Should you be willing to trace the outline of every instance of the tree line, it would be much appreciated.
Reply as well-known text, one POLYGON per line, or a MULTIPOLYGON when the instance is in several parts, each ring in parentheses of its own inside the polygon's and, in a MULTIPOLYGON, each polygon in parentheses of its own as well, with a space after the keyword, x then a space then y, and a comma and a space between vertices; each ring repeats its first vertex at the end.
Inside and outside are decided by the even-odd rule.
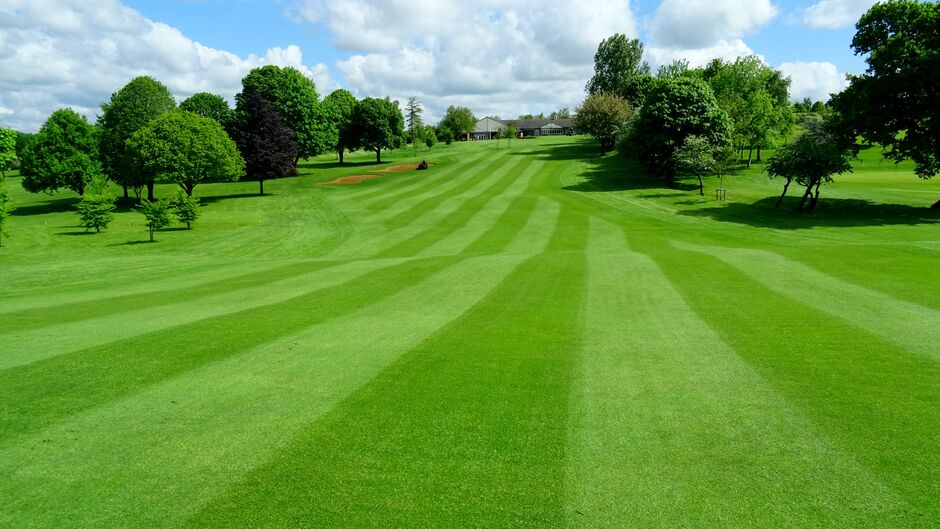
POLYGON ((601 42, 595 55, 595 73, 585 88, 588 95, 576 110, 577 127, 595 137, 604 153, 614 148, 640 161, 650 172, 672 184, 678 172, 699 176, 699 193, 703 193, 702 175, 712 173, 721 177, 733 163, 761 162, 761 148, 786 140, 796 131, 797 137, 779 148, 764 168, 769 177, 785 181, 778 207, 794 181, 805 189, 797 208, 812 212, 818 201, 821 185, 832 181, 833 176, 853 170, 850 161, 859 151, 858 140, 883 145, 885 157, 895 161, 914 160, 916 175, 927 179, 940 172, 940 93, 938 86, 940 35, 940 6, 936 3, 895 0, 876 4, 859 19, 851 46, 858 55, 866 55, 867 72, 849 79, 849 86, 825 103, 807 98, 792 104, 789 100, 790 79, 752 55, 731 61, 715 59, 702 68, 691 68, 686 60, 660 66, 655 73, 643 59, 643 43, 618 33, 601 42))
MULTIPOLYGON (((0 129, 0 171, 18 165, 26 191, 51 193, 69 188, 81 197, 78 209, 83 227, 99 231, 107 226, 115 207, 108 190, 110 182, 122 188, 124 198, 140 203, 151 231, 167 225, 167 207, 172 208, 188 227, 198 216, 198 202, 192 197, 197 184, 209 181, 233 181, 246 176, 259 182, 259 194, 264 194, 264 181, 294 174, 301 159, 334 152, 343 164, 345 153, 361 149, 373 152, 380 163, 382 151, 405 145, 404 117, 397 102, 386 97, 357 99, 349 90, 339 89, 320 99, 313 81, 295 68, 269 65, 251 70, 244 78, 233 109, 219 94, 197 93, 177 104, 165 85, 148 76, 135 77, 103 103, 95 124, 68 107, 54 111, 35 135, 0 129), (179 196, 163 204, 153 195, 155 183, 178 184, 179 196)), ((0 185, 0 238, 8 205, 5 188, 0 185)))

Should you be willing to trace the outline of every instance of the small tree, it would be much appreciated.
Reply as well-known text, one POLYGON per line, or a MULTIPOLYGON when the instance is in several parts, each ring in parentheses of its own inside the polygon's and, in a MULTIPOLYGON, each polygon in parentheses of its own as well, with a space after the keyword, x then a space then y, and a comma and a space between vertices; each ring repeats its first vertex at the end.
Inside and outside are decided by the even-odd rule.
POLYGON ((366 98, 357 103, 352 119, 356 146, 375 152, 377 164, 381 162, 381 149, 396 149, 404 143, 404 120, 397 103, 388 99, 366 98))
POLYGON ((692 174, 698 178, 700 189, 700 195, 704 197, 704 189, 702 175, 715 170, 714 146, 709 143, 705 138, 694 135, 686 137, 681 147, 675 153, 677 167, 692 174))
POLYGON ((24 175, 22 182, 23 188, 32 193, 44 192, 52 193, 61 188, 67 188, 81 195, 92 178, 103 171, 98 158, 98 136, 94 127, 82 116, 70 109, 58 109, 48 118, 33 141, 26 147, 23 161, 24 175))
POLYGON ((577 109, 576 127, 586 132, 595 138, 600 144, 602 152, 606 152, 614 146, 617 139, 626 128, 629 119, 632 113, 629 103, 621 97, 605 93, 597 93, 587 97, 577 109))
POLYGON ((441 120, 439 127, 450 131, 452 139, 459 138, 470 132, 474 129, 477 120, 469 108, 465 107, 456 107, 452 105, 447 108, 444 116, 441 120))
POLYGON ((811 199, 807 211, 812 212, 817 205, 821 184, 832 182, 832 175, 853 171, 848 160, 852 157, 852 144, 853 138, 835 133, 832 129, 832 123, 819 120, 808 120, 804 125, 806 130, 791 143, 782 147, 768 160, 765 169, 770 178, 781 177, 787 179, 782 193, 775 206, 780 206, 787 192, 789 185, 794 181, 806 188, 797 209, 802 210, 806 204, 807 199, 811 199))
POLYGON ((191 225, 199 217, 200 211, 198 199, 180 190, 170 205, 174 210, 176 216, 179 221, 186 224, 187 229, 191 229, 191 225))
POLYGON ((430 151, 433 147, 437 144, 438 140, 437 136, 433 127, 429 126, 425 129, 424 138, 425 144, 430 151))
POLYGON ((80 222, 86 231, 93 229, 98 233, 109 225, 113 219, 114 203, 115 197, 107 190, 107 183, 103 177, 97 177, 89 184, 89 192, 84 194, 77 207, 80 218, 80 222))
POLYGON ((454 140, 453 134, 450 129, 439 125, 437 134, 437 138, 441 141, 443 141, 446 145, 450 145, 454 140))
POLYGON ((157 200, 156 201, 144 200, 142 203, 142 212, 145 216, 146 224, 149 230, 150 242, 154 242, 154 234, 155 230, 161 229, 169 225, 170 222, 167 205, 165 202, 157 200))
POLYGON ((511 150, 511 144, 513 139, 516 138, 518 132, 515 126, 511 123, 506 125, 505 134, 507 140, 508 146, 511 150))
POLYGON ((423 109, 419 100, 415 96, 411 96, 405 106, 405 115, 408 137, 416 151, 420 139, 424 130, 422 118, 423 109))

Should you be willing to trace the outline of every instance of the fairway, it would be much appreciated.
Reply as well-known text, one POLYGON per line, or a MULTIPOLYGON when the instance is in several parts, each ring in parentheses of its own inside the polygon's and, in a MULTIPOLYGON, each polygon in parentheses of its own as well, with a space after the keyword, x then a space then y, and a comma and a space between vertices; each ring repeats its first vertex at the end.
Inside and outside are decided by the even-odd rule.
MULTIPOLYGON (((940 181, 919 181, 908 166, 882 162, 876 149, 864 150, 855 171, 824 187, 816 214, 796 214, 797 189, 779 210, 772 208, 783 182, 767 180, 759 164, 727 177, 728 202, 714 201, 717 179, 709 178, 702 198, 691 180, 669 189, 618 154, 602 156, 586 136, 469 143, 383 153, 384 164, 373 164, 369 152, 350 155, 343 167, 327 156, 301 163, 299 176, 265 182, 266 196, 257 196, 258 182, 200 184, 195 191, 204 206, 194 228, 157 231, 152 245, 141 214, 125 206, 101 235, 78 228, 74 193, 28 195, 14 176, 6 179, 14 203, 0 257, 0 528, 393 528, 680 528, 912 528, 940 526, 940 214, 928 206, 940 198, 940 181), (425 158, 433 164, 429 171, 400 170, 425 158)), ((159 198, 176 192, 168 185, 156 187, 159 198)))

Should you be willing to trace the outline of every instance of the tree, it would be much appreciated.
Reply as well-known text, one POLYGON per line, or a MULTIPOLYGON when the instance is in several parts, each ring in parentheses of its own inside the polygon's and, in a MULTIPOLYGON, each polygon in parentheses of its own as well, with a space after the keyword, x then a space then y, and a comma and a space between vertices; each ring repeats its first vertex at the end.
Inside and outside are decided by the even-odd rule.
POLYGON ((807 211, 812 212, 817 205, 821 184, 832 182, 832 175, 853 171, 849 160, 853 155, 854 137, 849 136, 838 130, 838 124, 833 120, 810 119, 804 123, 804 132, 790 143, 782 147, 768 160, 765 170, 770 178, 781 177, 786 179, 783 191, 775 206, 780 206, 792 181, 805 186, 805 191, 797 209, 802 210, 808 198, 812 198, 807 211))
POLYGON ((455 139, 460 138, 473 130, 476 124, 477 120, 468 107, 456 107, 452 105, 447 108, 444 116, 439 124, 439 128, 444 128, 450 131, 450 136, 455 139))
POLYGON ((707 173, 714 171, 716 166, 715 155, 715 146, 711 145, 705 138, 694 135, 687 136, 683 143, 676 152, 675 156, 678 169, 686 171, 692 174, 698 178, 700 189, 700 195, 704 197, 704 188, 702 176, 707 173))
POLYGON ((147 187, 149 200, 153 200, 153 182, 142 179, 135 172, 126 155, 126 140, 138 130, 160 115, 176 108, 175 101, 166 86, 151 77, 140 76, 135 78, 117 92, 112 95, 109 102, 102 104, 102 113, 98 119, 98 125, 101 131, 100 154, 105 174, 114 182, 123 187, 124 197, 128 199, 128 187, 133 188, 138 197, 142 188, 147 187))
POLYGON ((188 230, 191 229, 191 225, 198 218, 200 213, 199 208, 199 201, 194 197, 180 190, 170 205, 174 210, 176 217, 181 223, 185 223, 188 230))
POLYGON ((555 120, 556 119, 567 119, 571 118, 571 114, 569 108, 564 107, 556 111, 554 111, 549 115, 549 119, 555 120))
POLYGON ((449 128, 443 127, 439 125, 437 131, 437 138, 441 141, 443 141, 446 145, 450 145, 454 140, 453 134, 449 128))
POLYGON ((344 154, 347 149, 354 145, 352 134, 352 119, 356 104, 356 99, 350 91, 343 89, 338 89, 325 97, 318 107, 318 119, 320 120, 323 137, 329 145, 329 149, 338 154, 340 164, 344 163, 344 154))
POLYGON ((674 79, 688 75, 692 72, 689 61, 684 59, 677 59, 668 64, 662 64, 657 68, 656 77, 662 79, 674 79))
POLYGON ((602 152, 606 152, 614 146, 617 139, 626 128, 632 113, 630 105, 626 100, 619 96, 606 93, 597 93, 588 96, 576 110, 576 127, 586 132, 592 136, 600 143, 602 152))
POLYGON ((405 108, 405 116, 407 127, 408 139, 413 145, 416 150, 418 142, 424 130, 423 123, 421 116, 423 109, 416 96, 411 96, 408 101, 405 108))
POLYGON ((4 237, 7 236, 5 229, 6 220, 10 210, 10 201, 5 183, 5 176, 0 174, 0 247, 2 247, 2 242, 4 237))
POLYGON ((244 172, 244 163, 235 144, 217 121, 189 112, 180 110, 163 114, 132 135, 127 142, 127 149, 140 173, 152 181, 178 184, 190 196, 198 183, 210 180, 237 180, 244 172))
POLYGON ((16 146, 17 136, 16 131, 0 127, 0 177, 5 176, 5 171, 12 168, 17 160, 16 146))
POLYGON ((511 144, 513 139, 516 138, 518 132, 515 126, 510 122, 506 127, 505 132, 505 136, 507 140, 508 146, 511 150, 511 144))
POLYGON ((22 182, 23 188, 32 193, 44 192, 52 193, 61 188, 67 188, 81 195, 92 178, 102 172, 98 148, 98 135, 94 127, 82 116, 70 109, 58 109, 44 123, 36 137, 25 150, 25 155, 22 161, 24 175, 22 182))
POLYGON ((220 96, 206 92, 200 92, 191 96, 180 103, 179 109, 193 113, 205 118, 209 118, 214 120, 224 128, 228 127, 233 115, 233 111, 226 100, 220 96))
POLYGON ((329 139, 329 131, 317 124, 322 122, 316 109, 318 105, 319 98, 313 81, 298 70, 292 67, 282 68, 271 64, 250 71, 242 81, 243 91, 236 96, 236 112, 243 111, 246 95, 250 90, 256 92, 276 111, 280 114, 283 124, 293 132, 298 149, 294 163, 294 167, 300 159, 318 155, 331 150, 329 139))
POLYGON ((150 242, 154 242, 154 232, 169 225, 170 222, 167 203, 163 201, 155 200, 156 201, 144 200, 141 204, 141 210, 145 218, 145 225, 149 228, 150 242))
POLYGON ((434 128, 431 126, 426 126, 424 133, 424 137, 425 145, 429 148, 427 149, 431 149, 436 145, 438 141, 434 128))
POLYGON ((634 150, 640 162, 650 171, 672 182, 676 170, 675 153, 688 136, 696 135, 704 138, 709 143, 716 146, 727 145, 730 141, 730 124, 727 114, 719 108, 712 91, 708 84, 696 78, 683 77, 676 79, 662 79, 655 82, 639 112, 626 144, 634 150))
POLYGON ((602 41, 599 45, 594 58, 594 74, 586 88, 588 94, 592 95, 602 93, 617 95, 625 99, 635 106, 642 102, 637 100, 634 84, 637 78, 650 73, 649 65, 643 61, 643 44, 637 39, 628 39, 625 35, 618 33, 602 41))
POLYGON ((398 149, 404 142, 404 120, 398 105, 388 99, 366 98, 357 103, 352 120, 353 124, 355 142, 358 147, 376 152, 376 163, 381 163, 381 149, 398 149))
POLYGON ((93 229, 97 233, 108 226, 113 219, 113 211, 115 210, 114 197, 107 189, 107 181, 101 176, 96 176, 93 181, 89 183, 89 192, 84 195, 77 206, 80 218, 80 223, 87 231, 93 229))
MULTIPOLYGON (((940 94, 937 77, 940 67, 940 6, 937 2, 890 1, 874 5, 859 19, 851 46, 857 55, 866 55, 867 70, 863 75, 850 76, 848 88, 830 100, 830 106, 842 115, 842 125, 861 135, 866 142, 882 144, 885 158, 899 162, 906 159, 914 160, 916 174, 925 180, 940 172, 940 94)), ((934 206, 940 207, 940 200, 934 206)))
POLYGON ((260 196, 264 194, 263 181, 296 173, 295 164, 298 148, 293 131, 284 124, 279 113, 258 93, 252 90, 242 93, 241 109, 237 115, 236 130, 236 143, 245 162, 247 175, 258 180, 260 196))

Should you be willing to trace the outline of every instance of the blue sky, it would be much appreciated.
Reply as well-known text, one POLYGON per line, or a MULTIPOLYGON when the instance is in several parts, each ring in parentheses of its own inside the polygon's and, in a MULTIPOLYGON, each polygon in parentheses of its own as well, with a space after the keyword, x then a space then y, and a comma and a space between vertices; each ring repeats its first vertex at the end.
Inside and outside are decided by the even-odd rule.
POLYGON ((583 88, 592 71, 593 54, 600 40, 616 31, 640 38, 646 46, 647 60, 654 65, 683 57, 698 65, 716 56, 730 59, 753 52, 792 78, 791 96, 823 99, 843 86, 845 73, 861 73, 865 63, 849 49, 855 20, 874 2, 853 0, 828 0, 774 3, 770 0, 593 0, 589 3, 557 0, 211 0, 0 0, 0 124, 34 131, 53 110, 68 105, 94 120, 100 104, 135 75, 150 75, 165 83, 179 100, 198 91, 210 91, 232 99, 245 72, 266 63, 297 67, 314 79, 322 96, 340 86, 360 96, 388 96, 401 100, 415 94, 425 103, 428 121, 434 121, 449 104, 468 106, 478 115, 512 116, 576 106, 583 97, 583 88))

